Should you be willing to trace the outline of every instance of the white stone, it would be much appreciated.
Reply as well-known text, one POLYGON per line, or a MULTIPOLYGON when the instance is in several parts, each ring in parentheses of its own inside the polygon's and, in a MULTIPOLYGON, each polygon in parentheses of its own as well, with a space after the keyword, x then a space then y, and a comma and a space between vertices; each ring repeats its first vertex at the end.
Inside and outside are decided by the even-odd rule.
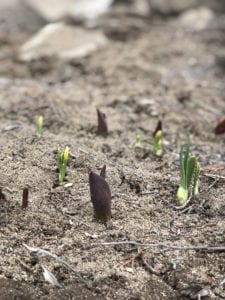
POLYGON ((80 27, 70 26, 60 22, 61 23, 55 23, 49 24, 44 27, 22 46, 19 52, 19 59, 23 61, 29 61, 43 57, 47 57, 56 56, 61 59, 66 60, 70 60, 86 56, 107 44, 108 40, 104 34, 99 30, 90 30, 84 29, 80 27))
POLYGON ((24 0, 31 8, 35 10, 44 18, 49 22, 53 22, 65 19, 65 18, 70 17, 76 19, 93 19, 97 17, 101 14, 106 12, 109 8, 113 1, 114 0, 24 0))
POLYGON ((209 8, 205 7, 201 7, 197 9, 192 9, 185 12, 179 17, 179 21, 182 26, 189 29, 196 31, 199 31, 205 29, 213 19, 214 18, 214 14, 209 8))

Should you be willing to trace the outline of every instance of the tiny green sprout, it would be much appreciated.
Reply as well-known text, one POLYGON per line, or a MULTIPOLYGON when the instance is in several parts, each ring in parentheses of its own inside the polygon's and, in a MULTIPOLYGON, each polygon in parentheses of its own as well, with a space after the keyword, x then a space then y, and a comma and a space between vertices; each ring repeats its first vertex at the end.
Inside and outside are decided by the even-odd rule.
POLYGON ((196 195, 199 193, 198 188, 199 185, 200 165, 195 156, 190 154, 190 141, 184 145, 181 146, 180 153, 180 172, 181 176, 180 185, 177 192, 177 198, 179 202, 183 205, 187 201, 190 194, 196 195))
POLYGON ((141 138, 140 134, 137 134, 136 137, 135 143, 134 147, 136 148, 140 148, 141 146, 141 138))
POLYGON ((41 116, 39 116, 37 123, 37 134, 38 138, 41 138, 43 134, 43 117, 41 116))
POLYGON ((154 137, 153 146, 153 150, 157 157, 158 156, 162 156, 163 151, 161 150, 163 150, 162 147, 162 139, 163 133, 162 135, 162 130, 158 130, 155 134, 154 137))
POLYGON ((68 162, 69 154, 69 149, 67 146, 63 152, 60 148, 58 148, 57 155, 57 164, 59 172, 59 182, 62 183, 65 179, 67 166, 68 162))

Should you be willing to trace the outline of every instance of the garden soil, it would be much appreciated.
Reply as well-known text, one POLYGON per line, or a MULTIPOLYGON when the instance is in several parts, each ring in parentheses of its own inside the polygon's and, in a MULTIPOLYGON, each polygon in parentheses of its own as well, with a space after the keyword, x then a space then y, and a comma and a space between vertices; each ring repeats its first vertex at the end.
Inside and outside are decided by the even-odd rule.
POLYGON ((225 170, 224 135, 215 135, 214 130, 219 118, 225 114, 225 66, 224 62, 225 24, 216 18, 209 26, 201 31, 182 29, 175 17, 145 19, 122 13, 114 17, 120 26, 116 27, 110 18, 103 18, 99 26, 109 38, 108 45, 87 57, 64 64, 55 58, 49 59, 45 58, 27 63, 20 62, 17 57, 18 49, 31 35, 25 32, 10 34, 3 30, 0 37, 0 131, 0 183, 2 190, 0 206, 0 300, 20 299, 152 299, 210 299, 225 299, 224 281, 225 275, 225 248, 218 251, 209 247, 225 247, 225 201, 224 190, 225 170), (190 135, 192 139, 191 152, 196 155, 202 167, 199 197, 193 197, 185 209, 179 209, 176 195, 179 184, 179 147, 190 135), (94 220, 89 188, 89 170, 99 171, 106 164, 106 179, 112 190, 112 221, 106 226, 94 220), (59 185, 57 180, 56 155, 57 147, 71 149, 65 184, 59 185), (152 151, 153 133, 160 118, 163 125, 163 158, 157 158, 152 151), (96 107, 106 114, 109 131, 108 138, 96 135, 97 122, 96 107), (44 279, 42 265, 57 278, 60 287, 54 286, 44 279), (41 114, 44 119, 44 135, 38 140, 36 133, 36 121, 41 114), (26 186, 29 190, 29 204, 26 210, 22 208, 22 192, 26 186), (49 251, 54 257, 29 250, 27 246, 49 251), (142 136, 142 148, 134 148, 136 133, 142 136))

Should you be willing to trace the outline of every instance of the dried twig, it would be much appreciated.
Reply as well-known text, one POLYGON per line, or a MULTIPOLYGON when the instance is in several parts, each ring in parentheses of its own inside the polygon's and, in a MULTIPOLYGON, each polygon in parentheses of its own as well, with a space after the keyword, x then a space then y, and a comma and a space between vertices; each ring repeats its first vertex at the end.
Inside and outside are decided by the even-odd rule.
POLYGON ((220 178, 216 178, 207 188, 202 190, 200 193, 207 192, 220 180, 220 178))
POLYGON ((42 249, 38 247, 31 247, 25 244, 23 244, 29 251, 34 252, 38 254, 41 254, 52 257, 54 259, 59 263, 60 263, 66 267, 68 269, 74 273, 76 277, 77 277, 84 283, 88 285, 90 284, 89 282, 85 280, 72 268, 70 264, 65 261, 55 254, 53 254, 50 252, 46 250, 42 249))
POLYGON ((128 260, 122 265, 124 266, 130 264, 131 264, 132 268, 134 268, 134 264, 135 260, 141 257, 143 253, 143 249, 139 248, 138 249, 137 255, 136 253, 133 257, 132 255, 127 258, 126 260, 128 260))
POLYGON ((153 274, 159 276, 160 274, 161 273, 155 270, 154 269, 154 268, 150 266, 147 262, 144 257, 144 251, 140 257, 143 265, 146 270, 151 274, 153 274))
POLYGON ((225 252, 225 246, 218 246, 200 245, 194 246, 190 245, 186 246, 178 245, 171 245, 163 243, 142 243, 134 241, 116 241, 114 242, 110 242, 94 243, 90 245, 93 246, 107 246, 126 245, 132 245, 141 247, 152 248, 156 248, 163 249, 171 251, 171 250, 188 251, 197 251, 216 252, 225 252))
POLYGON ((202 173, 203 176, 211 178, 216 178, 225 180, 225 176, 220 175, 216 174, 204 173, 202 173))

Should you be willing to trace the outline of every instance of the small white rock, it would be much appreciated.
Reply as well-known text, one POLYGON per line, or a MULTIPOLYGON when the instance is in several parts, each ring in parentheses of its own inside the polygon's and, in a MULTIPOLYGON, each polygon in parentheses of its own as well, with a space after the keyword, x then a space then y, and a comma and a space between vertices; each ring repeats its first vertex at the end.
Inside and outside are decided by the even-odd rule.
POLYGON ((44 18, 48 21, 51 22, 62 20, 68 17, 75 19, 93 19, 97 18, 100 14, 105 13, 109 8, 113 1, 114 0, 38 0, 24 0, 30 7, 36 11, 44 18))
POLYGON ((181 14, 181 15, 178 20, 182 26, 188 29, 190 29, 194 31, 199 31, 205 29, 213 19, 214 17, 214 13, 209 8, 205 7, 201 7, 197 9, 191 9, 181 14))
POLYGON ((19 59, 23 61, 29 61, 45 57, 51 57, 55 56, 61 59, 66 60, 70 60, 86 56, 104 46, 107 44, 108 40, 104 34, 99 30, 89 30, 78 27, 66 25, 60 22, 56 23, 49 24, 44 27, 22 46, 19 53, 19 59))
POLYGON ((63 186, 66 188, 72 187, 73 185, 73 183, 67 183, 63 186))

